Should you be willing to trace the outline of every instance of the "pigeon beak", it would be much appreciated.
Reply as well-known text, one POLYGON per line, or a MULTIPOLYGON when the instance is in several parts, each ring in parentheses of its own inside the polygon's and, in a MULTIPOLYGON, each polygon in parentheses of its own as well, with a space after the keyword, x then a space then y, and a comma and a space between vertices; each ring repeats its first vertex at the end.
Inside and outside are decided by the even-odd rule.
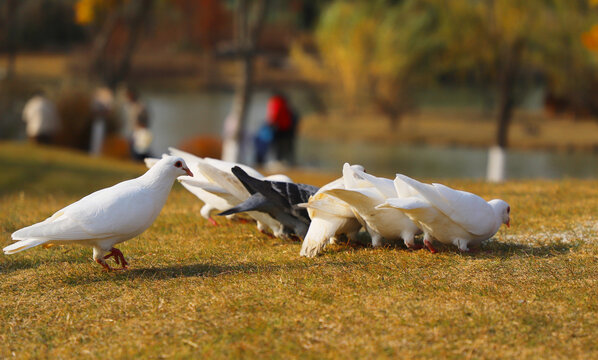
POLYGON ((189 176, 193 177, 193 173, 187 168, 183 168, 183 169, 189 176))
POLYGON ((507 228, 510 228, 510 220, 511 219, 507 220, 506 224, 507 228))

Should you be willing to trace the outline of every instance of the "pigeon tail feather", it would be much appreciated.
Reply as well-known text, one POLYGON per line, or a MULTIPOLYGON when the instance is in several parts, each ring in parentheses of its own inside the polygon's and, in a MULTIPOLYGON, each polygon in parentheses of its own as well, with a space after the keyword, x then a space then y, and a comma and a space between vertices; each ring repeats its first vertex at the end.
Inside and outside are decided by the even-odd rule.
POLYGON ((4 253, 8 255, 16 253, 45 243, 49 240, 38 238, 32 238, 25 240, 16 242, 4 248, 3 249, 4 253))
POLYGON ((256 196, 254 195, 236 206, 222 212, 218 214, 220 216, 229 215, 238 213, 258 210, 265 200, 262 196, 256 196))

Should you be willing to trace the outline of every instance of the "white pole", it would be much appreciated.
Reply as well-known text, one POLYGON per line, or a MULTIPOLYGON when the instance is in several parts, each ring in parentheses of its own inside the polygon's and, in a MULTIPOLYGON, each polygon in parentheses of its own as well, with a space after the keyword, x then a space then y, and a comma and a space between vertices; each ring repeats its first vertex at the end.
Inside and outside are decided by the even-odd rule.
POLYGON ((102 151, 102 147, 106 130, 106 124, 103 117, 96 117, 92 125, 91 134, 90 147, 89 151, 90 155, 96 157, 100 155, 102 151))
POLYGON ((501 182, 505 180, 505 157, 506 153, 504 148, 498 146, 494 146, 489 149, 488 155, 487 176, 487 181, 492 182, 501 182))

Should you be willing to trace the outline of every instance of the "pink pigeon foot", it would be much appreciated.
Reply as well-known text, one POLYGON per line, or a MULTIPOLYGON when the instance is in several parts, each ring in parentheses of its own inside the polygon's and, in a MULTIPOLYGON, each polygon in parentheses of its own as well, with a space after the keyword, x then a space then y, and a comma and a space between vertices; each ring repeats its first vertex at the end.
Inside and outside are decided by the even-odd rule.
MULTIPOLYGON (((113 247, 110 251, 110 253, 105 256, 104 255, 104 259, 107 259, 113 256, 116 262, 116 263, 122 266, 122 269, 126 269, 128 264, 124 257, 124 256, 121 251, 113 247)), ((109 265, 108 268, 110 268, 109 265)))
POLYGON ((94 260, 103 267, 105 271, 110 272, 114 269, 113 268, 109 266, 106 262, 100 259, 94 260))
POLYGON ((428 239, 424 240, 424 244, 432 254, 434 254, 438 252, 432 245, 432 244, 428 239))

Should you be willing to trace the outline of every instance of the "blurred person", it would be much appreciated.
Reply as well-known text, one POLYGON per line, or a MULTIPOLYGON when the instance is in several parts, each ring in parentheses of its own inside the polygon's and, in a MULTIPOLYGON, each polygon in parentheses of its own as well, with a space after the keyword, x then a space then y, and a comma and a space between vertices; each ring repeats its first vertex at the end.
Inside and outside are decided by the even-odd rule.
POLYGON ((140 100, 138 93, 135 88, 128 88, 126 91, 127 128, 132 130, 129 136, 131 152, 133 159, 141 161, 146 157, 150 157, 150 147, 153 140, 153 136, 149 128, 150 123, 149 116, 146 105, 140 100))
POLYGON ((294 145, 298 120, 298 116, 293 111, 286 98, 281 92, 275 91, 269 100, 267 106, 267 122, 273 129, 273 134, 272 143, 274 151, 275 159, 280 162, 285 162, 293 166, 295 162, 295 156, 294 145))
POLYGON ((148 117, 144 116, 139 118, 135 128, 132 134, 132 154, 134 159, 138 161, 143 161, 147 157, 151 157, 150 151, 150 147, 153 140, 153 137, 152 133, 149 129, 149 124, 148 117))
POLYGON ((34 142, 44 144, 53 144, 54 138, 59 131, 61 126, 55 104, 47 98, 43 90, 39 90, 34 93, 32 98, 28 100, 23 109, 22 118, 26 125, 26 132, 29 139, 34 142))
POLYGON ((254 138, 255 154, 255 161, 257 166, 263 166, 266 161, 266 158, 274 137, 274 131, 272 126, 266 122, 258 129, 258 130, 254 138))
POLYGON ((114 95, 111 89, 105 87, 101 87, 96 90, 92 99, 92 104, 91 104, 93 116, 90 144, 90 149, 89 151, 91 155, 98 156, 102 152, 102 148, 106 134, 107 120, 113 111, 114 107, 114 95))

